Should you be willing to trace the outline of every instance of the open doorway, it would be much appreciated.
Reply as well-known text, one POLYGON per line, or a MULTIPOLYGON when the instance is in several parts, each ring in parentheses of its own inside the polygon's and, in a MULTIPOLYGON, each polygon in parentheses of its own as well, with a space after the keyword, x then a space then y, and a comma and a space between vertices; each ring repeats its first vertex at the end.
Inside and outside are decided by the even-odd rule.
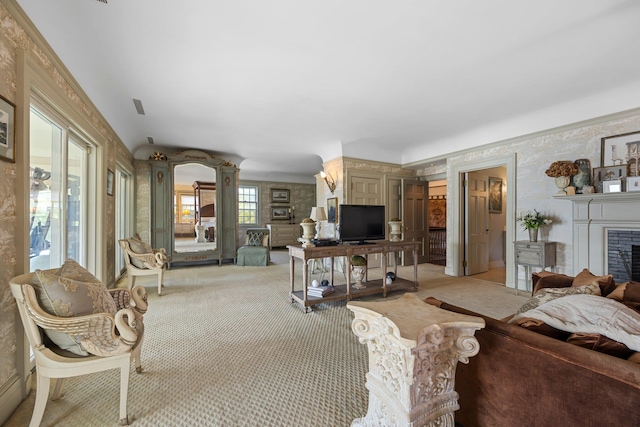
POLYGON ((467 172, 466 176, 464 212, 465 236, 465 251, 464 274, 502 284, 506 284, 506 209, 504 209, 506 202, 507 171, 505 165, 491 168, 467 172))
MULTIPOLYGON (((445 270, 445 274, 453 276, 465 276, 465 266, 467 245, 466 232, 468 227, 466 222, 465 179, 469 172, 489 170, 493 168, 504 168, 505 172, 502 183, 502 214, 504 222, 500 219, 502 227, 493 225, 490 226, 492 215, 487 214, 487 225, 485 229, 498 228, 500 232, 496 238, 503 241, 502 257, 492 260, 505 263, 505 286, 514 287, 513 277, 514 271, 514 253, 510 248, 515 236, 516 180, 516 168, 517 162, 516 153, 502 156, 492 156, 485 159, 474 159, 452 164, 448 175, 449 181, 447 220, 449 224, 447 243, 447 264, 445 270)), ((488 204, 488 173, 487 175, 487 206, 488 204)))

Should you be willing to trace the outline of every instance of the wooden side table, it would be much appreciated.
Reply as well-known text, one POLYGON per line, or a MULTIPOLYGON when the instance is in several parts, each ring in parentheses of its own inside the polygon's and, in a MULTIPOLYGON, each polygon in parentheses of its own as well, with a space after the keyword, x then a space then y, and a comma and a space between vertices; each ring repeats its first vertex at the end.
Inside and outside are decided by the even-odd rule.
POLYGON ((543 242, 515 241, 515 292, 518 296, 518 280, 519 266, 524 266, 525 270, 525 290, 529 291, 529 285, 531 278, 533 267, 538 267, 543 270, 548 267, 555 268, 556 262, 556 242, 543 242))
POLYGON ((474 335, 477 330, 484 328, 486 322, 481 318, 447 311, 423 302, 416 294, 406 294, 399 299, 381 302, 349 302, 347 306, 354 314, 352 329, 362 344, 367 344, 370 364, 366 379, 366 386, 369 391, 369 403, 367 416, 352 421, 351 427, 392 426, 400 427, 425 426, 454 426, 454 411, 459 409, 458 394, 455 390, 455 372, 458 360, 464 363, 479 352, 479 344, 474 335))

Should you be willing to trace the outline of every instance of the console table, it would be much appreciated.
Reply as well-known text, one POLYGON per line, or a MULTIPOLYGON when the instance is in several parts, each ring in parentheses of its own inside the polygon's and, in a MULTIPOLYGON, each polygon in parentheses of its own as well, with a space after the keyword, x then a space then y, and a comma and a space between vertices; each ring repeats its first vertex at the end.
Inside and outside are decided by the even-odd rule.
POLYGON ((394 242, 388 241, 379 241, 370 244, 360 245, 341 244, 332 246, 310 247, 304 248, 300 245, 289 245, 290 269, 291 302, 298 302, 306 312, 312 311, 310 307, 327 301, 344 300, 350 300, 355 297, 378 294, 386 296, 388 291, 401 290, 400 289, 417 291, 417 253, 420 243, 407 241, 394 242), (382 262, 382 278, 369 281, 366 274, 363 283, 367 285, 365 289, 354 289, 351 285, 351 268, 350 259, 352 255, 361 255, 365 257, 369 254, 381 254, 382 262), (309 284, 309 272, 308 261, 321 258, 331 258, 330 279, 330 284, 334 286, 335 291, 327 296, 318 298, 309 296, 307 292, 309 284), (413 257, 414 276, 412 281, 397 277, 397 268, 398 253, 403 251, 410 251, 413 257), (346 274, 346 284, 334 285, 334 257, 345 257, 344 269, 346 274), (302 290, 295 291, 295 259, 303 260, 302 271, 302 290), (388 254, 393 254, 393 269, 396 278, 391 284, 387 285, 385 279, 387 271, 388 254))
POLYGON ((555 267, 556 263, 556 242, 543 242, 515 241, 515 292, 518 296, 518 276, 519 264, 525 267, 525 290, 529 290, 529 284, 531 277, 533 267, 538 267, 544 270, 547 267, 555 267))
POLYGON ((402 427, 425 426, 454 426, 454 411, 459 409, 458 394, 455 390, 455 374, 457 362, 468 363, 468 359, 479 352, 479 344, 474 335, 477 330, 484 328, 486 322, 482 318, 447 311, 423 302, 414 294, 406 294, 397 300, 380 302, 349 302, 346 307, 355 313, 351 328, 362 344, 367 344, 369 356, 369 371, 366 375, 366 386, 369 391, 369 404, 366 416, 353 421, 351 427, 393 426, 402 427))

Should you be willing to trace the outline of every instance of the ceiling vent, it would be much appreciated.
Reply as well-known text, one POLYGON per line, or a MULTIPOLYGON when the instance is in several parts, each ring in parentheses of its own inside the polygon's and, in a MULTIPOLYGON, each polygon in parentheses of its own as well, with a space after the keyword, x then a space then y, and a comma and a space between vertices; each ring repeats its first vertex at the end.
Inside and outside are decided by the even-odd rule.
POLYGON ((107 4, 107 0, 97 0, 97 1, 107 4))
POLYGON ((153 145, 154 143, 153 137, 149 137, 151 136, 147 137, 148 141, 149 144, 153 145))
POLYGON ((141 115, 145 115, 144 108, 143 108, 141 100, 137 99, 133 99, 133 100, 137 113, 141 115))

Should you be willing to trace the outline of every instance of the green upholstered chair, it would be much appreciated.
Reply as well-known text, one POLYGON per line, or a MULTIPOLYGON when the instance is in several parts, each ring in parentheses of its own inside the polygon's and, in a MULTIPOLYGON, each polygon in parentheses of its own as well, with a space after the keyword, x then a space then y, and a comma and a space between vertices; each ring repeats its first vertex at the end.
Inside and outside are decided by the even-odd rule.
POLYGON ((245 245, 238 249, 237 258, 237 265, 242 266, 267 266, 270 260, 269 241, 269 229, 265 228, 251 228, 246 230, 246 236, 245 245))

